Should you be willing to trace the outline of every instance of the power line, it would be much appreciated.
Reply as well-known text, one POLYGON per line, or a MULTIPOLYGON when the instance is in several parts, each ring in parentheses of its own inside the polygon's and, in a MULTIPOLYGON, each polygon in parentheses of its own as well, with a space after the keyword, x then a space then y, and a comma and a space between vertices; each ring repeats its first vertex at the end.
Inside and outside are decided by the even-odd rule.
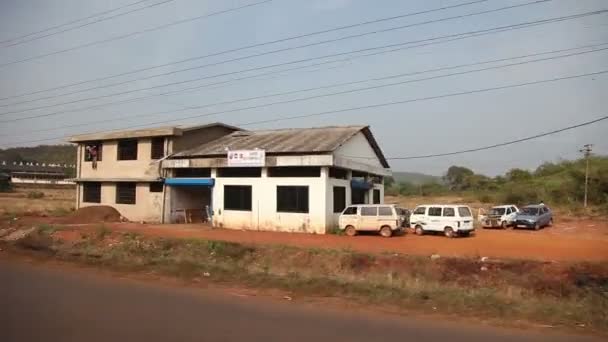
MULTIPOLYGON (((216 62, 163 73, 100 86, 91 87, 66 93, 1 105, 0 107, 4 107, 34 102, 66 96, 94 90, 117 86, 139 81, 147 80, 193 70, 259 57, 282 52, 330 43, 355 38, 392 31, 394 30, 430 24, 450 20, 496 12, 545 2, 551 0, 538 0, 538 1, 495 9, 433 20, 378 30, 321 41, 306 44, 292 47, 283 48, 216 62)), ((0 113, 0 115, 19 113, 32 110, 55 107, 62 105, 86 101, 89 99, 80 99, 62 103, 44 106, 35 107, 11 112, 0 113)), ((182 84, 183 82, 168 83, 170 84, 155 86, 160 87, 168 85, 182 84)), ((401 45, 415 43, 422 41, 416 41, 398 44, 401 45)), ((126 92, 116 93, 120 96, 126 92)), ((110 94, 102 97, 109 97, 114 95, 110 94)), ((193 81, 201 80, 199 77, 193 81)), ((136 89, 129 92, 140 91, 136 89)), ((142 90, 149 90, 148 87, 142 90)), ((326 58, 327 56, 316 58, 326 58)), ((92 100, 98 98, 88 98, 92 100)), ((358 51, 365 51, 366 49, 358 51)))
MULTIPOLYGON (((14 43, 7 45, 1 47, 3 48, 8 48, 44 38, 67 32, 71 31, 88 26, 101 22, 109 20, 129 14, 137 12, 154 7, 165 4, 176 0, 166 0, 164 1, 152 4, 125 12, 116 14, 116 15, 101 18, 96 20, 71 27, 58 31, 39 36, 24 40, 14 43)), ((104 12, 106 13, 113 12, 121 8, 132 6, 132 5, 125 6, 112 10, 104 12)), ((140 1, 134 4, 149 1, 148 0, 144 1, 140 1)), ((87 17, 87 19, 93 17, 93 16, 87 17)), ((78 20, 79 21, 86 20, 84 19, 78 20)))
MULTIPOLYGON (((70 104, 128 94, 136 92, 150 90, 170 86, 189 83, 207 79, 266 69, 281 66, 305 62, 313 60, 339 56, 362 52, 412 44, 421 42, 434 41, 442 39, 467 35, 476 35, 482 33, 489 33, 501 32, 506 29, 531 27, 529 26, 574 19, 581 16, 575 15, 517 24, 494 28, 467 32, 402 43, 392 44, 377 47, 361 49, 357 50, 298 60, 242 70, 215 75, 199 77, 187 80, 168 83, 144 88, 134 89, 126 91, 70 101, 61 103, 42 106, 8 112, 0 113, 0 116, 4 115, 20 113, 29 111, 54 107, 62 105, 70 104)), ((57 115, 65 113, 101 107, 118 103, 129 102, 133 100, 123 100, 121 101, 108 103, 86 107, 82 107, 74 110, 66 110, 30 116, 11 119, 0 121, 0 123, 7 122, 21 121, 30 119, 57 115)), ((138 98, 143 99, 158 96, 160 95, 151 95, 138 98)), ((378 54, 392 52, 392 51, 378 52, 378 54)))
POLYGON ((474 94, 506 89, 545 83, 571 79, 598 75, 608 73, 608 70, 603 70, 598 72, 575 75, 537 81, 528 82, 511 85, 480 89, 462 92, 453 93, 421 98, 384 103, 370 105, 337 110, 326 111, 317 113, 289 117, 285 117, 239 124, 241 126, 246 126, 265 123, 298 119, 317 116, 322 116, 358 110, 377 108, 401 104, 433 100, 451 97, 474 94))
POLYGON ((46 89, 10 96, 11 97, 0 98, 2 100, 27 96, 50 91, 62 89, 87 83, 95 82, 155 69, 183 63, 228 53, 239 51, 246 49, 268 45, 322 34, 366 25, 398 19, 406 17, 465 6, 490 0, 479 0, 476 1, 428 10, 420 12, 402 14, 397 16, 387 17, 369 21, 317 31, 313 32, 279 39, 241 47, 221 51, 206 55, 197 56, 172 62, 162 64, 133 70, 121 73, 94 79, 87 80, 46 89))
POLYGON ((30 61, 50 56, 72 51, 88 47, 122 39, 141 34, 160 30, 169 27, 193 21, 199 20, 213 16, 223 14, 266 3, 273 1, 274 0, 264 0, 262 1, 248 4, 236 7, 191 18, 175 21, 151 28, 133 32, 119 36, 97 41, 91 42, 65 49, 44 54, 30 57, 1 64, 0 63, 0 68, 16 64, 30 61))
MULTIPOLYGON (((151 113, 129 116, 129 119, 138 118, 163 114, 171 114, 184 111, 204 108, 272 97, 281 96, 332 88, 369 82, 386 80, 435 72, 499 62, 516 59, 519 59, 580 49, 586 47, 578 47, 551 51, 483 61, 430 69, 406 73, 394 74, 386 76, 347 82, 336 83, 328 85, 263 95, 220 102, 196 106, 185 107, 184 109, 151 113)), ((265 107, 339 95, 405 84, 436 79, 510 67, 551 60, 559 59, 608 50, 608 47, 593 50, 576 52, 568 54, 549 57, 490 67, 470 70, 460 72, 434 76, 426 78, 416 79, 343 91, 325 94, 321 94, 302 98, 275 102, 253 106, 203 114, 197 114, 197 117, 209 116, 265 107)), ((51 128, 45 128, 27 132, 29 133, 50 131, 115 121, 115 119, 106 119, 96 121, 51 128)), ((589 45, 588 47, 604 46, 608 43, 589 45)), ((175 117, 168 121, 176 121, 175 117)))
MULTIPOLYGON (((279 117, 266 120, 262 120, 245 123, 240 123, 234 124, 240 126, 251 126, 251 125, 299 119, 318 116, 323 116, 360 110, 378 108, 411 103, 468 95, 521 87, 540 84, 600 75, 608 73, 608 69, 596 72, 573 75, 527 82, 495 87, 478 89, 468 91, 444 94, 440 95, 388 102, 374 104, 343 109, 333 110, 287 117, 279 117)), ((160 121, 152 123, 129 126, 118 129, 86 133, 85 134, 113 132, 113 131, 129 129, 142 127, 170 122, 175 123, 175 119, 160 121)), ((24 141, 15 142, 15 144, 21 144, 55 140, 65 138, 63 135, 57 137, 24 141)), ((195 115, 179 119, 182 120, 190 119, 200 117, 206 115, 195 115)))
POLYGON ((604 120, 608 120, 608 116, 604 116, 599 118, 563 128, 523 138, 495 144, 481 147, 444 153, 423 155, 413 156, 397 157, 385 158, 391 160, 401 160, 422 159, 440 157, 474 152, 502 147, 539 138, 555 134, 574 129, 594 124, 604 120))
MULTIPOLYGON (((414 45, 376 52, 334 60, 327 61, 301 66, 294 67, 286 69, 272 71, 259 74, 226 80, 183 89, 178 91, 174 91, 153 95, 136 98, 117 101, 110 103, 78 108, 70 110, 66 110, 60 113, 77 112, 83 110, 88 110, 112 105, 128 103, 159 96, 172 95, 179 92, 187 92, 197 90, 203 88, 216 86, 263 76, 291 71, 329 64, 337 62, 350 61, 359 58, 374 56, 387 53, 391 53, 408 49, 428 46, 481 36, 489 34, 498 33, 540 25, 541 24, 533 24, 526 26, 521 26, 504 29, 485 32, 444 40, 414 45)), ((158 112, 149 115, 172 113, 173 111, 167 112, 158 112)), ((216 75, 208 78, 224 76, 224 74, 216 75)), ((77 127, 82 125, 78 124, 73 126, 64 126, 67 127, 77 127)), ((243 70, 243 72, 252 70, 243 70)), ((293 64, 291 63, 282 63, 285 64, 293 64)), ((585 46, 581 46, 583 49, 585 46)), ((54 115, 56 113, 50 113, 54 115)))
POLYGON ((86 20, 113 12, 129 7, 145 2, 150 0, 143 0, 128 4, 123 6, 89 15, 89 16, 54 26, 50 27, 37 31, 27 34, 9 39, 1 41, 0 40, 0 44, 8 43, 13 41, 18 40, 49 31, 80 22, 86 20))

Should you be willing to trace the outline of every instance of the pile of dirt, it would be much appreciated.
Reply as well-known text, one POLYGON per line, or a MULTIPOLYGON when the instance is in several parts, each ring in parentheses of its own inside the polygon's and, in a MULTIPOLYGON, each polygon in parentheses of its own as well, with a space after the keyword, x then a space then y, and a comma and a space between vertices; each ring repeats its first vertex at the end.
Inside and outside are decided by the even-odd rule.
POLYGON ((69 216, 62 218, 59 223, 72 224, 83 223, 111 222, 121 222, 121 214, 117 210, 112 207, 108 206, 91 206, 79 209, 69 216))

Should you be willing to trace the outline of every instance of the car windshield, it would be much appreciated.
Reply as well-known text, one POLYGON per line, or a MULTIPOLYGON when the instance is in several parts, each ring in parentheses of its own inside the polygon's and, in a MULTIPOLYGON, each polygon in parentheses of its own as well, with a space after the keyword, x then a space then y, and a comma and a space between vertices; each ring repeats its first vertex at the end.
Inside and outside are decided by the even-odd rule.
POLYGON ((501 216, 505 214, 506 210, 506 208, 492 208, 490 212, 490 215, 501 215, 501 216))
POLYGON ((521 212, 526 215, 530 215, 534 216, 538 215, 539 211, 539 208, 530 207, 526 207, 522 209, 521 212))

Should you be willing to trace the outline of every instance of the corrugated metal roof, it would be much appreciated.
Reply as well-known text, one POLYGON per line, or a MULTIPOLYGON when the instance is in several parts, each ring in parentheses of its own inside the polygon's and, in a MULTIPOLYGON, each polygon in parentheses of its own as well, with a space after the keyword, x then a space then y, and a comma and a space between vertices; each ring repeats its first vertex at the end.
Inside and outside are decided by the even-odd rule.
POLYGON ((333 152, 359 132, 363 133, 385 167, 389 167, 387 162, 371 133, 368 126, 345 126, 337 127, 328 127, 251 131, 239 131, 191 149, 176 154, 171 158, 188 157, 205 157, 226 155, 228 150, 242 150, 263 149, 268 154, 291 154, 324 153, 333 152))
POLYGON ((65 174, 67 168, 59 167, 40 166, 28 165, 0 165, 0 171, 5 172, 11 173, 16 172, 33 172, 51 174, 65 174))

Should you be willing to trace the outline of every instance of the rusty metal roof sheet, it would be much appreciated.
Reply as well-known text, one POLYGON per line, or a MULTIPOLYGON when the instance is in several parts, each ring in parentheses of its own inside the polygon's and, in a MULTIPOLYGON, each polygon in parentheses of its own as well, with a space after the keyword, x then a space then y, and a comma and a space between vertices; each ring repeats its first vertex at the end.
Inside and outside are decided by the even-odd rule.
POLYGON ((254 131, 239 131, 191 149, 176 154, 171 158, 187 157, 206 157, 226 155, 228 150, 239 150, 262 149, 268 154, 297 154, 326 153, 333 152, 359 132, 365 135, 384 167, 388 168, 389 166, 383 154, 370 131, 368 126, 334 126, 332 127, 304 128, 254 131))

